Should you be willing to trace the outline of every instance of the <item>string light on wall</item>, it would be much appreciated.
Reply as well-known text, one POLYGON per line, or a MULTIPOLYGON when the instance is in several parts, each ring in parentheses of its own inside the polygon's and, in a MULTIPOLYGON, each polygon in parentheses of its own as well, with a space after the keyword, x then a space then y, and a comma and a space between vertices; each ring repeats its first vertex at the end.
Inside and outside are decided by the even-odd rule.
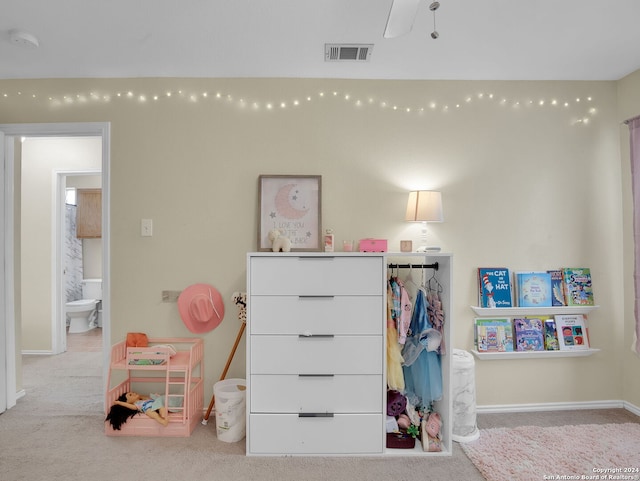
POLYGON ((572 125, 585 125, 596 116, 598 111, 591 96, 562 99, 556 97, 546 98, 512 98, 491 92, 480 92, 462 97, 459 101, 449 102, 438 99, 417 101, 412 105, 396 103, 386 99, 369 96, 360 98, 350 92, 332 91, 328 94, 323 91, 287 99, 273 100, 250 99, 243 96, 218 91, 213 94, 207 91, 189 93, 184 90, 169 90, 161 93, 147 92, 137 92, 133 90, 123 90, 112 93, 93 91, 62 95, 39 95, 22 91, 12 92, 7 91, 0 93, 0 103, 18 100, 45 103, 51 108, 70 108, 75 105, 98 104, 112 104, 116 102, 125 102, 141 104, 183 101, 187 103, 204 104, 224 103, 242 109, 250 106, 252 111, 261 111, 272 112, 300 108, 314 102, 343 102, 357 109, 367 109, 376 108, 397 115, 401 114, 422 117, 428 114, 450 114, 471 108, 476 104, 494 104, 499 107, 516 110, 527 109, 550 109, 574 115, 570 121, 572 125), (584 111, 580 116, 575 110, 577 109, 584 111))

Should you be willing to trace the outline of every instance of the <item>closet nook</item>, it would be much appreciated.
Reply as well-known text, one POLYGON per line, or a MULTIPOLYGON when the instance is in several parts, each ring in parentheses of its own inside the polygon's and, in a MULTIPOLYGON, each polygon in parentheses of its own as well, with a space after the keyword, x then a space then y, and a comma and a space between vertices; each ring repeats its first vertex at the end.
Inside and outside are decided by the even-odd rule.
MULTIPOLYGON (((247 455, 393 455, 412 456, 451 455, 451 280, 451 255, 442 253, 337 253, 298 252, 284 253, 259 252, 247 254, 247 455), (389 335, 387 316, 388 280, 393 273, 404 281, 410 277, 418 290, 431 282, 440 300, 444 321, 441 325, 442 352, 436 353, 440 382, 434 385, 429 405, 441 417, 441 452, 425 452, 419 440, 414 449, 391 449, 386 447, 388 362, 387 345, 397 343, 397 334, 389 335)), ((428 365, 421 356, 433 357, 433 351, 422 353, 420 339, 415 339, 416 366, 428 365)), ((417 382, 415 375, 407 384, 424 394, 427 386, 417 382)), ((413 342, 411 330, 406 330, 407 340, 413 342)))

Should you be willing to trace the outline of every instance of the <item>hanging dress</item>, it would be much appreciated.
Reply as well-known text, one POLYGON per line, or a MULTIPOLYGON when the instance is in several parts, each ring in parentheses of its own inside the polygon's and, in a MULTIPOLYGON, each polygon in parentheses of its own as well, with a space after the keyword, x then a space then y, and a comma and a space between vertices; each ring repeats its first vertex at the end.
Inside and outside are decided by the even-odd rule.
POLYGON ((400 288, 400 311, 399 316, 396 320, 396 327, 398 334, 398 344, 405 345, 407 334, 409 329, 412 313, 412 304, 410 300, 408 292, 403 283, 400 279, 397 279, 397 283, 400 288))
POLYGON ((393 318, 393 306, 394 302, 391 282, 389 280, 387 292, 387 339, 386 351, 387 361, 387 384, 390 390, 404 391, 405 385, 403 370, 402 366, 403 360, 401 352, 401 348, 398 342, 398 334, 396 328, 396 324, 393 318))
POLYGON ((428 306, 424 290, 419 288, 416 297, 410 327, 409 335, 402 351, 404 362, 403 370, 405 375, 405 391, 414 395, 421 401, 423 408, 428 408, 432 402, 442 399, 443 391, 441 360, 437 350, 428 350, 434 348, 433 335, 439 333, 430 322, 427 310, 428 306))
POLYGON ((440 332, 442 339, 440 346, 437 352, 441 355, 446 355, 446 348, 444 334, 444 330, 445 316, 442 303, 440 296, 439 291, 430 289, 427 297, 428 307, 427 311, 428 311, 429 320, 433 327, 440 332))

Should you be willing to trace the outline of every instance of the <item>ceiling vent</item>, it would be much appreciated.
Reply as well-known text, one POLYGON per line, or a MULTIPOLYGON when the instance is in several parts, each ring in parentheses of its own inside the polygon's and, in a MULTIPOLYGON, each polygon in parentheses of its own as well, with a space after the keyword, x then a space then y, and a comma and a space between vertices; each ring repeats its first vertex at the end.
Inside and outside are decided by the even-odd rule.
POLYGON ((369 61, 373 47, 373 44, 325 44, 325 61, 369 61))

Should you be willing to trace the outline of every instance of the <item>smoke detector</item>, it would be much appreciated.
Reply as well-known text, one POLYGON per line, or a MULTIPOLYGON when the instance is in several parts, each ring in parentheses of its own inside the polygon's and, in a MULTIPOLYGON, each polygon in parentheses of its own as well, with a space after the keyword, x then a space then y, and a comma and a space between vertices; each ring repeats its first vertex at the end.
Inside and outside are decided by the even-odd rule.
POLYGON ((33 35, 25 31, 15 29, 17 30, 11 30, 9 33, 10 42, 15 45, 23 47, 32 48, 39 48, 39 42, 37 38, 33 35))
POLYGON ((373 44, 325 44, 325 61, 369 61, 373 47, 373 44))

